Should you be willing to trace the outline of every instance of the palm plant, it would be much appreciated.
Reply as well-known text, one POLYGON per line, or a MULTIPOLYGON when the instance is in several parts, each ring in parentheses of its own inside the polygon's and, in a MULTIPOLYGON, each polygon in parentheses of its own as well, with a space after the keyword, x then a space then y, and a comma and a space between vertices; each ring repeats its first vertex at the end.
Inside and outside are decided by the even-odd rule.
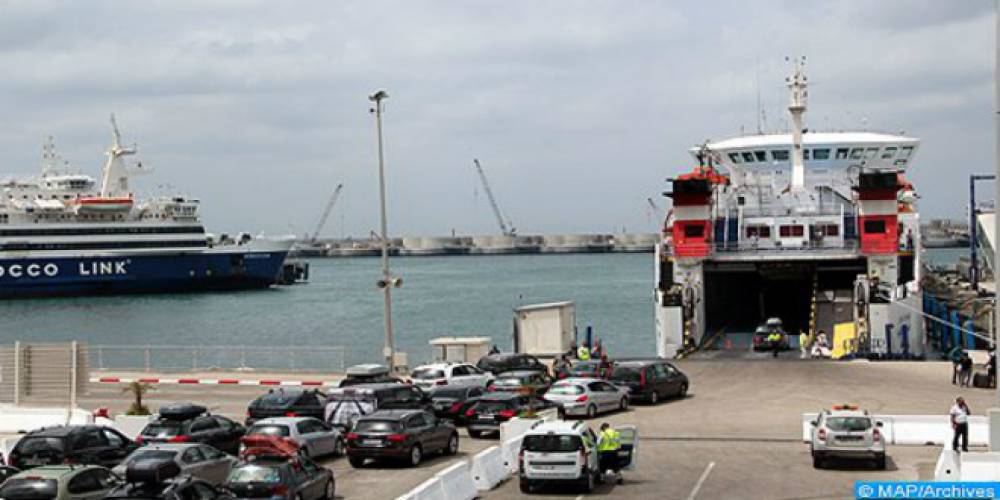
POLYGON ((126 415, 143 416, 150 415, 150 411, 142 402, 143 396, 153 389, 151 385, 145 382, 133 381, 125 386, 122 391, 124 393, 130 393, 133 397, 133 401, 126 412, 126 415))

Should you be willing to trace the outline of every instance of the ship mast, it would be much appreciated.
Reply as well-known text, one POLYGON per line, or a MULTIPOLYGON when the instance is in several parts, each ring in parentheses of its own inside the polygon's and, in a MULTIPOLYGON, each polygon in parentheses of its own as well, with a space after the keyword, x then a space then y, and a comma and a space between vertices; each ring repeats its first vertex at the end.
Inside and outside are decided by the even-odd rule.
POLYGON ((112 127, 113 137, 113 144, 106 152, 108 159, 102 170, 102 180, 101 197, 130 196, 128 181, 130 173, 122 157, 136 154, 136 148, 126 148, 121 145, 121 135, 116 122, 114 114, 110 118, 112 127))
POLYGON ((804 191, 804 161, 802 143, 803 115, 807 108, 806 104, 807 92, 807 79, 803 71, 805 56, 794 59, 794 69, 792 75, 786 78, 786 83, 790 91, 790 99, 788 108, 792 121, 792 174, 790 187, 792 191, 804 191))

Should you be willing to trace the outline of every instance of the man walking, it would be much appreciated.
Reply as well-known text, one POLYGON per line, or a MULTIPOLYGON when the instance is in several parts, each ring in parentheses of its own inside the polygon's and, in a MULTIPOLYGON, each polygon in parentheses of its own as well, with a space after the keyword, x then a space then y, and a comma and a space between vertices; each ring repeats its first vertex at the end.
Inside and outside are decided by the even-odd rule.
POLYGON ((954 432, 952 446, 955 451, 959 451, 959 440, 961 437, 961 451, 968 452, 968 416, 972 413, 965 401, 963 397, 957 397, 954 404, 950 410, 950 418, 954 432))
POLYGON ((973 368, 973 362, 968 353, 963 353, 963 354, 959 361, 959 385, 963 387, 970 387, 973 368))

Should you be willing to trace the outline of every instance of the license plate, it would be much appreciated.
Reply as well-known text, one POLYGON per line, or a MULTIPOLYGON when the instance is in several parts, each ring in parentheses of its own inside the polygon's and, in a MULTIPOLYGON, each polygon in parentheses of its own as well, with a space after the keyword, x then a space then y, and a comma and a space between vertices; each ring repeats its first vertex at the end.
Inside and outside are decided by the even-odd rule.
POLYGON ((477 417, 477 420, 482 421, 486 421, 490 422, 494 421, 494 417, 491 416, 481 415, 477 417))
POLYGON ((863 439, 863 437, 861 436, 842 436, 838 437, 838 440, 843 441, 859 441, 863 439))
POLYGON ((554 466, 550 465, 537 465, 533 468, 540 470, 554 470, 555 468, 554 466))
POLYGON ((382 446, 382 442, 381 440, 373 439, 369 439, 365 440, 362 440, 362 444, 363 446, 372 447, 377 447, 382 446))

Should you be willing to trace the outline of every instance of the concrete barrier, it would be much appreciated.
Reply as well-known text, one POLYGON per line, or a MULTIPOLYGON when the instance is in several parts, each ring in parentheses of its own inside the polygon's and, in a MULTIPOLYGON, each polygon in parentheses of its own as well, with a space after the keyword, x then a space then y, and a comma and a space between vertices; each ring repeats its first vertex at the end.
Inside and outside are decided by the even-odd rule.
POLYGON ((478 491, 474 483, 469 461, 464 460, 460 462, 452 465, 438 473, 434 476, 440 481, 443 494, 447 500, 472 500, 478 495, 478 491))
MULTIPOLYGON (((882 423, 881 431, 888 444, 913 445, 950 445, 953 436, 953 432, 948 415, 872 415, 873 420, 882 423)), ((989 431, 988 418, 984 416, 969 416, 969 445, 988 445, 989 431)), ((811 442, 812 428, 811 422, 817 418, 817 413, 803 413, 802 418, 802 442, 811 442)))
POLYGON ((445 493, 439 478, 436 476, 422 483, 406 494, 400 496, 395 500, 449 500, 445 493))
POLYGON ((93 415, 88 411, 81 409, 29 407, 4 405, 0 407, 0 433, 19 433, 28 432, 42 427, 71 424, 75 425, 90 424, 94 421, 93 415))
POLYGON ((936 463, 935 470, 935 481, 961 481, 961 466, 958 455, 952 450, 943 447, 936 463))
MULTIPOLYGON (((1000 481, 1000 452, 968 452, 960 454, 960 481, 995 482, 1000 481)), ((949 450, 948 453, 954 453, 949 450)))
POLYGON ((144 427, 149 423, 153 416, 143 416, 115 415, 113 422, 113 427, 130 439, 135 439, 141 432, 144 427))
POLYGON ((502 454, 504 466, 510 474, 517 474, 519 471, 519 456, 523 435, 517 437, 503 442, 502 454))
POLYGON ((538 411, 538 417, 547 422, 560 420, 559 417, 558 408, 552 407, 554 408, 548 408, 544 410, 538 411))
POLYGON ((472 474, 474 483, 477 489, 481 491, 487 491, 493 489, 508 478, 510 474, 504 464, 502 450, 497 446, 492 446, 480 452, 473 457, 472 464, 472 474))
POLYGON ((503 443, 521 436, 533 425, 539 421, 539 419, 530 419, 515 417, 505 422, 501 423, 500 428, 500 442, 503 443))

